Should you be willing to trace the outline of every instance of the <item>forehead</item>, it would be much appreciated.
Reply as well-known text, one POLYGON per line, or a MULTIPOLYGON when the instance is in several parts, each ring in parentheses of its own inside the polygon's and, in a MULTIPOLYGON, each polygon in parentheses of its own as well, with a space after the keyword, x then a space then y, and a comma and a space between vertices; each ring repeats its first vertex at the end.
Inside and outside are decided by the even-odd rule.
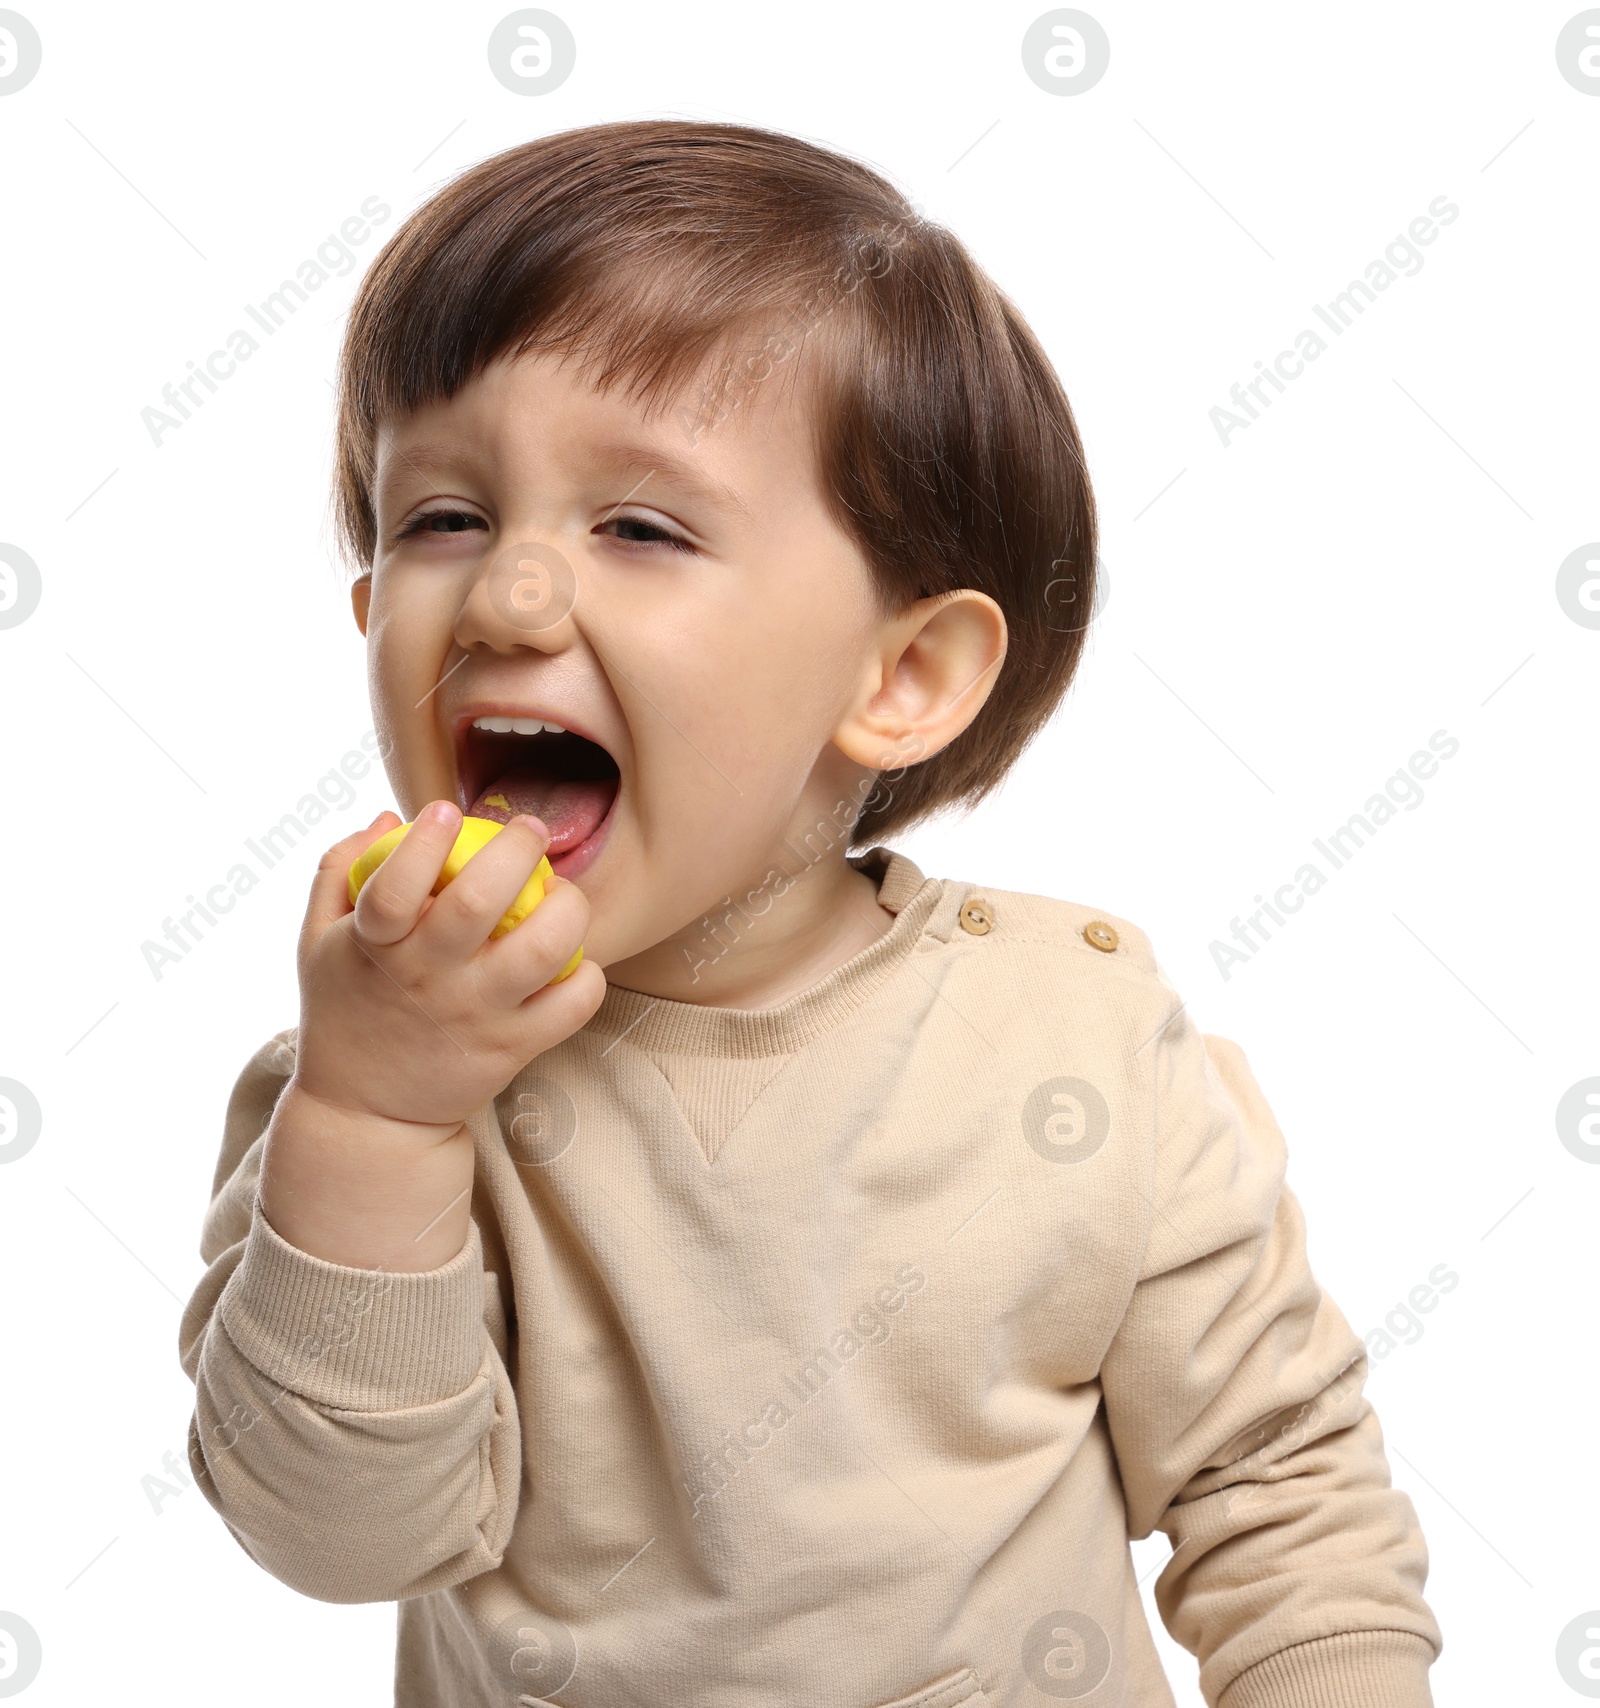
POLYGON ((687 380, 646 400, 623 377, 602 388, 575 359, 542 352, 498 358, 453 395, 381 421, 376 439, 378 495, 471 466, 486 473, 509 473, 535 457, 542 465, 561 460, 601 476, 663 481, 737 519, 749 521, 753 505, 775 486, 815 488, 813 397, 801 360, 749 362, 719 350, 687 380))

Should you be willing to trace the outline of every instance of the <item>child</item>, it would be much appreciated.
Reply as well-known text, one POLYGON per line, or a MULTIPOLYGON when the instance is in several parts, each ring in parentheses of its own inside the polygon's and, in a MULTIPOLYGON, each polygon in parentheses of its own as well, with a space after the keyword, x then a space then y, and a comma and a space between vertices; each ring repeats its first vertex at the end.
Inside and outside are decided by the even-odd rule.
POLYGON ((994 788, 1060 700, 1079 658, 1096 554, 1092 498, 1068 401, 1021 316, 955 241, 867 168, 796 139, 733 125, 642 121, 544 137, 471 169, 410 218, 379 257, 353 305, 342 367, 336 494, 390 780, 414 827, 350 905, 346 871, 395 816, 330 849, 316 877, 300 945, 301 1019, 253 1057, 233 1093, 181 1354, 198 1390, 190 1460, 234 1536, 275 1577, 320 1600, 399 1602, 397 1705, 563 1704, 565 1708, 1016 1708, 1053 1699, 1170 1705, 1130 1561, 1129 1536, 1171 1538, 1156 1602, 1221 1708, 1417 1708, 1440 1643, 1413 1506, 1390 1486, 1360 1341, 1311 1276, 1279 1131, 1237 1047, 1199 1034, 1133 925, 1088 907, 925 875, 885 839, 994 788), (435 896, 463 811, 506 826, 435 896), (547 850, 555 874, 543 903, 506 935, 489 935, 547 850))

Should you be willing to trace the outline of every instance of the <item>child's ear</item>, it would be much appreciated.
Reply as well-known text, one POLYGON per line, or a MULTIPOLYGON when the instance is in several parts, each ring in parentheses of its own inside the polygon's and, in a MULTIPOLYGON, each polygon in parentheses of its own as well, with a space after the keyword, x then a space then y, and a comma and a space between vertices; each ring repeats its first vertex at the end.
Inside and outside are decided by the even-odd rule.
POLYGON ((369 571, 359 577, 351 586, 351 600, 356 623, 364 638, 367 632, 371 593, 371 572, 369 571))
POLYGON ((989 696, 1006 653, 1008 634, 1004 614, 994 599, 976 589, 962 589, 917 601, 883 625, 857 699, 833 735, 834 744, 851 760, 876 771, 916 764, 944 748, 970 724, 989 696))

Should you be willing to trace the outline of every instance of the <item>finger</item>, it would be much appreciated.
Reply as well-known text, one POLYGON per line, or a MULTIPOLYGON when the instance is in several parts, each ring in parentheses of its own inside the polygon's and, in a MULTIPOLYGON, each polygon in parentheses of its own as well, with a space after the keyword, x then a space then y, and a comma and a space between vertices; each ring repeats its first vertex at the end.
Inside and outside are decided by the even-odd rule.
POLYGON ((417 817, 399 843, 361 888, 355 908, 355 926, 360 936, 373 945, 390 945, 407 936, 415 927, 460 829, 461 813, 453 803, 441 800, 429 804, 417 817))
POLYGON ((602 1005, 608 985, 604 971, 597 963, 586 959, 562 982, 549 984, 525 998, 514 1012, 524 1047, 531 1057, 570 1037, 588 1023, 602 1005))
POLYGON ((322 857, 313 880, 306 918, 306 926, 318 933, 327 926, 352 911, 348 896, 348 869, 356 858, 383 835, 399 825, 401 821, 394 812, 385 809, 366 827, 347 837, 327 850, 322 857))
MULTIPOLYGON (((503 938, 490 942, 479 957, 480 986, 487 1000, 496 1005, 515 1006, 553 982, 581 944, 590 924, 590 903, 578 885, 557 878, 552 881, 538 907, 503 938)), ((581 962, 571 977, 575 978, 585 963, 581 962)))
POLYGON ((430 953, 464 958, 482 945, 530 879, 549 843, 549 832, 538 819, 520 814, 478 851, 434 901, 418 939, 430 953))

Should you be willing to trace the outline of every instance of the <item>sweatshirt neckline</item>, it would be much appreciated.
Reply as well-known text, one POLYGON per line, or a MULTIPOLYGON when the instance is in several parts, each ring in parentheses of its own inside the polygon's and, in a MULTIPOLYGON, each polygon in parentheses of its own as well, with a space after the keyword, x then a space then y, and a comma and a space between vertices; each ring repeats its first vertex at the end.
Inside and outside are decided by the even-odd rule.
POLYGON ((876 846, 848 862, 878 882, 878 902, 896 918, 885 934, 803 991, 770 1009, 738 1009, 655 997, 617 985, 609 986, 600 1006, 583 1030, 620 1041, 623 1036, 643 1050, 667 1054, 740 1057, 790 1053, 836 1024, 863 1003, 908 956, 931 923, 946 887, 940 880, 927 878, 908 857, 886 847, 876 846))

